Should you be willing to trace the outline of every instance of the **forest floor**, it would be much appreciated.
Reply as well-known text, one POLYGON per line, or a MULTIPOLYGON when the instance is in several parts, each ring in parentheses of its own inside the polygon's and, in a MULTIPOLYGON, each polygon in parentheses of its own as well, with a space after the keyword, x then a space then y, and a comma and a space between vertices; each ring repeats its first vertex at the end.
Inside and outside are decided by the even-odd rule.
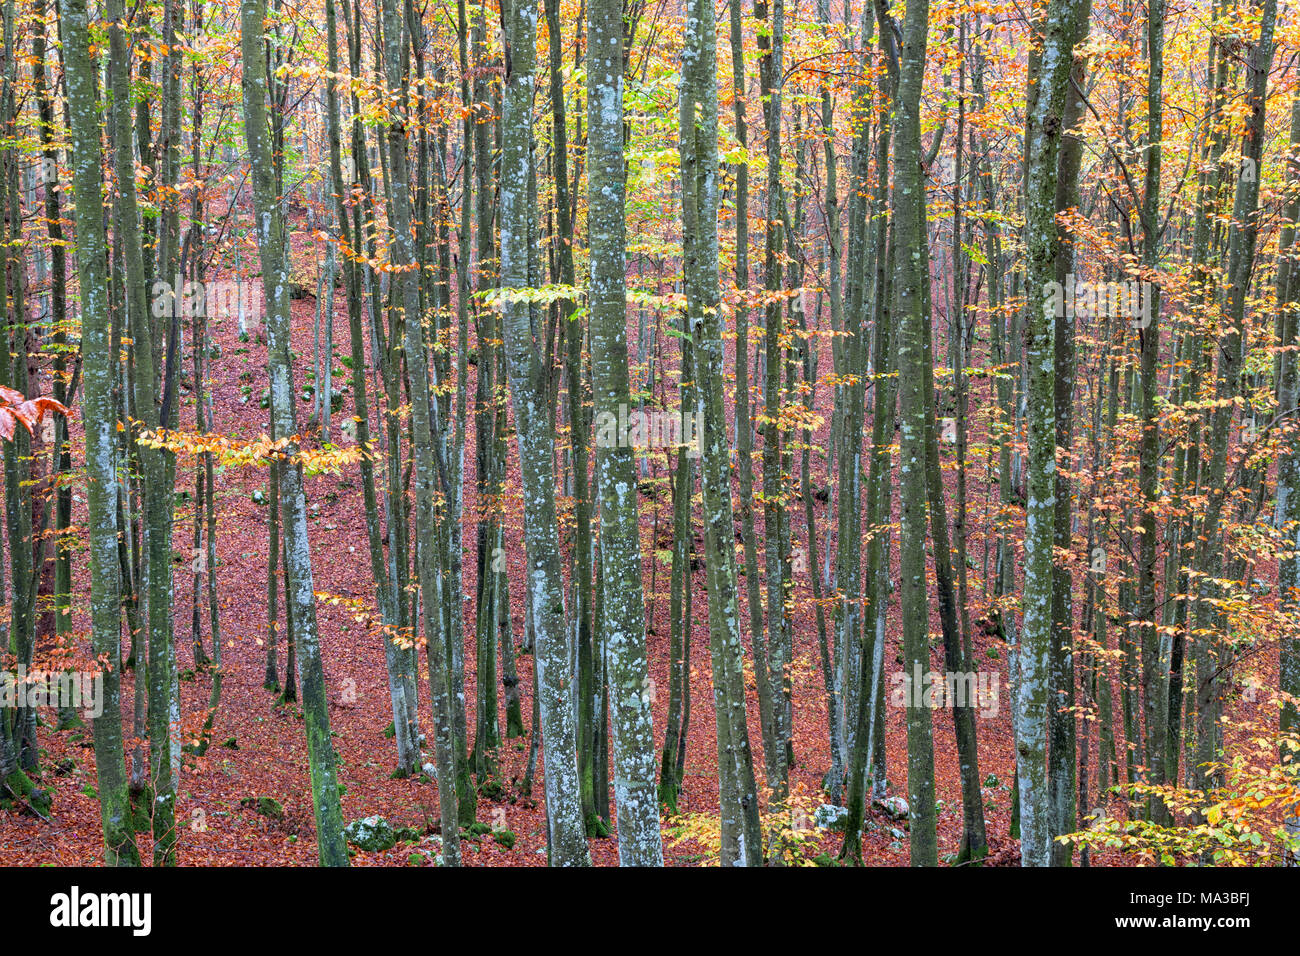
MULTIPOLYGON (((317 860, 303 725, 297 710, 263 688, 267 629, 267 509, 253 494, 268 487, 264 468, 221 471, 217 480, 220 623, 226 676, 210 748, 204 758, 185 757, 178 796, 179 858, 183 865, 314 865, 317 860), (283 818, 271 819, 244 804, 267 795, 283 805, 283 818)), ((396 744, 383 733, 392 720, 380 632, 359 622, 351 608, 320 601, 318 619, 347 822, 378 813, 395 826, 431 830, 438 818, 437 786, 425 778, 391 779, 396 744)), ((0 811, 0 864, 88 865, 103 862, 94 760, 89 730, 53 731, 48 710, 41 732, 42 783, 54 796, 50 820, 0 811)), ((708 862, 708 853, 695 839, 675 839, 679 826, 698 833, 699 819, 718 810, 717 763, 704 576, 699 570, 692 580, 691 705, 685 779, 677 818, 664 817, 665 857, 674 866, 708 862)), ((342 477, 325 474, 307 480, 315 589, 374 605, 360 483, 354 467, 342 477)), ((810 588, 806 572, 795 587, 793 686, 795 759, 790 784, 808 808, 827 801, 820 787, 829 763, 826 699, 810 588)), ((1008 837, 1014 767, 1006 647, 995 637, 973 627, 973 668, 997 675, 998 706, 978 720, 980 774, 992 864, 1018 864, 1018 842, 1008 837)), ((480 796, 477 819, 517 835, 508 850, 487 834, 470 841, 463 857, 469 866, 543 866, 546 846, 541 757, 531 799, 519 793, 529 749, 527 736, 504 741, 499 756, 503 794, 496 802, 480 796)), ((264 345, 240 339, 234 319, 214 321, 210 331, 220 352, 208 369, 218 432, 251 441, 268 429, 269 413, 258 405, 267 383, 264 345)), ((212 677, 192 663, 192 497, 178 503, 175 531, 175 621, 184 739, 191 740, 202 723, 212 677)), ((666 494, 642 497, 651 674, 655 688, 668 688, 668 566, 651 567, 671 530, 671 505, 666 494), (659 543, 653 542, 657 507, 659 543)), ((933 712, 940 859, 957 852, 962 830, 958 764, 950 709, 933 712)), ((516 649, 522 641, 522 507, 518 505, 518 470, 512 438, 505 540, 511 583, 511 621, 516 649)), ((873 806, 863 836, 863 860, 871 866, 908 863, 906 825, 873 806)), ((980 578, 989 500, 982 465, 970 475, 971 618, 977 619, 988 598, 980 578)), ((906 711, 887 705, 886 741, 889 793, 906 797, 906 711)), ((311 364, 315 302, 311 297, 293 302, 295 378, 299 399, 311 364)), ((474 560, 465 560, 466 701, 473 735, 475 688, 473 633, 474 560)), ((400 842, 388 852, 356 852, 356 865, 427 865, 421 847, 400 842)), ((87 635, 85 543, 74 554, 79 634, 87 635)), ((532 655, 517 652, 525 726, 532 724, 532 655)), ((756 701, 750 672, 749 732, 760 789, 764 775, 756 701)), ((891 609, 884 673, 902 670, 896 602, 891 609)), ((802 858, 838 853, 842 837, 821 830, 799 851, 802 858)), ((341 293, 336 296, 335 354, 348 355, 346 307, 341 293)), ((612 837, 591 840, 593 863, 616 864, 618 842, 612 837)), ((826 419, 812 443, 818 454, 827 444, 831 390, 821 387, 817 406, 826 419)), ((465 484, 467 529, 475 512, 471 432, 465 484)), ((943 671, 938 619, 932 599, 932 666, 943 671)), ((194 488, 193 458, 179 462, 177 491, 194 488)), ((129 736, 134 674, 124 674, 122 706, 129 736)), ((668 694, 654 694, 655 729, 662 741, 668 694)), ((432 727, 426 681, 420 681, 422 730, 432 727)), ((193 394, 183 392, 182 428, 193 427, 193 394)), ((801 509, 792 519, 796 545, 807 543, 801 509)), ((825 506, 818 502, 819 558, 825 551, 825 506)), ((336 362, 336 389, 350 385, 350 373, 336 362)), ((334 428, 352 411, 350 388, 334 428)), ((299 400, 299 422, 307 421, 311 407, 299 400)), ((84 523, 84 502, 76 501, 74 521, 84 523)), ((149 835, 140 834, 142 857, 148 857, 149 835)), ((284 641, 277 650, 283 676, 284 641)))

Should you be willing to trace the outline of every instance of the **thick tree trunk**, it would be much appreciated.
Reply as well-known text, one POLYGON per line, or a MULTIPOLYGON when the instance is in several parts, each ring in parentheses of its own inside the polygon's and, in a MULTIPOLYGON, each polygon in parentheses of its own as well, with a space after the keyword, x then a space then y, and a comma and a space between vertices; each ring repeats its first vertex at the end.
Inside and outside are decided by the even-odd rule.
POLYGON ((1028 500, 1026 508, 1025 579, 1022 602, 1023 620, 1014 687, 1018 705, 1017 762, 1023 866, 1040 866, 1050 864, 1051 825, 1046 774, 1046 725, 1050 684, 1049 659, 1053 631, 1052 612, 1056 505, 1055 312, 1051 289, 1056 277, 1057 234, 1055 217, 1058 161, 1073 50, 1083 18, 1078 10, 1090 0, 1052 0, 1045 18, 1041 62, 1032 82, 1031 108, 1026 119, 1026 200, 1025 243, 1028 256, 1028 291, 1025 324, 1025 362, 1028 373, 1028 500))
POLYGON ((90 547, 92 642, 95 653, 104 663, 104 709, 93 725, 98 790, 106 865, 138 865, 139 858, 133 831, 125 766, 120 704, 121 623, 117 509, 118 483, 115 453, 113 383, 115 378, 110 343, 101 170, 100 113, 95 94, 96 65, 89 53, 89 24, 85 0, 60 0, 60 13, 70 126, 72 181, 75 192, 77 262, 81 289, 81 341, 85 383, 83 404, 86 438, 88 517, 90 547))
MULTIPOLYGON (((663 865, 654 769, 654 741, 647 661, 637 485, 633 449, 623 442, 597 442, 596 463, 600 491, 601 573, 607 596, 603 609, 602 630, 612 714, 612 742, 621 865, 663 865)), ((622 0, 590 0, 587 9, 588 218, 591 268, 588 297, 590 315, 593 392, 596 415, 618 417, 630 404, 626 325, 625 180, 623 150, 623 33, 622 0)))
MULTIPOLYGON (((591 863, 583 826, 577 761, 575 717, 571 697, 575 689, 570 679, 567 628, 557 535, 553 454, 554 437, 545 354, 533 327, 530 305, 507 291, 505 299, 505 347, 515 418, 526 520, 527 596, 536 633, 535 660, 545 759, 545 786, 551 866, 577 866, 591 863)), ((506 67, 500 182, 501 285, 508 291, 530 286, 529 255, 534 233, 529 184, 532 165, 531 120, 535 87, 534 68, 538 9, 535 0, 513 0, 505 13, 506 67)))

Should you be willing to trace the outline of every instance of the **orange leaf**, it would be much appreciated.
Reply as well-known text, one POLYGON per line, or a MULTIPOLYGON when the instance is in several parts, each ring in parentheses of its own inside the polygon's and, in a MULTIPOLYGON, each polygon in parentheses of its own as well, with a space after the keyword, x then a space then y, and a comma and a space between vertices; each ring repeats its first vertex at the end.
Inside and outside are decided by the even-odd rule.
POLYGON ((56 412, 66 416, 71 412, 66 406, 54 399, 46 397, 40 397, 23 402, 19 407, 19 411, 38 423, 42 420, 47 412, 56 412))
POLYGON ((33 435, 33 422, 30 416, 26 413, 21 405, 19 406, 12 406, 4 410, 19 422, 33 435))

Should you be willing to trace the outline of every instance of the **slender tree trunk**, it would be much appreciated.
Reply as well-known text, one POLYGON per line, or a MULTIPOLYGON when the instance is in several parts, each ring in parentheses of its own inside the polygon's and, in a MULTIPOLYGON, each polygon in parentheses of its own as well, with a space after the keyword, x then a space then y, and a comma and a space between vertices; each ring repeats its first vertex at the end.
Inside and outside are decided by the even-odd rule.
MULTIPOLYGON (((319 859, 322 865, 345 867, 348 863, 340 803, 335 754, 330 734, 326 687, 318 640, 301 463, 294 461, 298 449, 291 438, 280 453, 280 507, 284 530, 287 575, 286 604, 302 689, 319 859)), ((276 187, 272 156, 267 132, 266 77, 261 53, 265 12, 264 0, 241 0, 241 42, 244 70, 243 113, 251 164, 255 211, 258 221, 257 239, 266 294, 272 417, 281 436, 296 435, 290 356, 289 272, 287 235, 281 196, 276 187)))
MULTIPOLYGON (((719 311, 717 214, 718 204, 717 159, 716 27, 713 4, 707 0, 691 0, 687 8, 680 97, 680 133, 685 289, 697 371, 697 421, 702 429, 702 479, 710 637, 717 732, 721 823, 721 861, 724 866, 759 866, 763 853, 757 794, 747 726, 733 539, 734 533, 724 406, 722 326, 719 311)), ((739 429, 748 429, 748 423, 737 417, 739 429)))
MULTIPOLYGON (((1229 432, 1235 412, 1234 399, 1239 391, 1247 289, 1253 265, 1258 229, 1259 176, 1237 176, 1236 192, 1228 231, 1227 298, 1217 349, 1219 357, 1215 386, 1216 405, 1210 414, 1209 457, 1204 468, 1208 497, 1199 533, 1200 549, 1197 564, 1201 575, 1195 608, 1197 643, 1195 656, 1196 674, 1197 741, 1192 774, 1195 787, 1207 791, 1216 783, 1209 766, 1218 759, 1222 685, 1229 647, 1216 636, 1224 631, 1223 615, 1215 600, 1221 596, 1215 583, 1224 564, 1220 522, 1226 493, 1229 432)), ((1265 92, 1273 56, 1276 0, 1262 0, 1260 36, 1247 55, 1246 105, 1251 109, 1241 147, 1241 169, 1259 170, 1265 129, 1265 92)))
POLYGON ((896 240, 902 253, 895 258, 895 309, 901 323, 898 362, 900 389, 900 451, 902 510, 900 535, 904 666, 913 683, 906 702, 911 860, 913 866, 937 865, 933 746, 930 710, 921 703, 917 677, 929 670, 928 609, 925 558, 927 481, 926 444, 927 391, 932 390, 932 377, 927 376, 925 345, 929 317, 925 310, 929 272, 920 134, 920 95, 923 82, 928 25, 928 1, 908 5, 903 31, 896 113, 893 201, 896 240))
MULTIPOLYGON (((1140 343, 1140 417, 1142 428, 1139 458, 1139 492, 1143 503, 1137 565, 1137 619, 1141 633, 1143 689, 1148 782, 1156 787, 1164 782, 1165 735, 1168 725, 1169 650, 1167 632, 1158 628, 1156 582, 1159 481, 1159 419, 1156 404, 1160 343, 1159 288, 1151 283, 1146 303, 1150 319, 1144 314, 1136 330, 1140 343)), ((1146 162, 1142 211, 1142 259, 1145 269, 1156 269, 1159 251, 1159 223, 1163 104, 1164 0, 1155 0, 1149 5, 1147 21, 1148 68, 1146 162)), ((1150 802, 1149 813, 1158 823, 1168 821, 1162 803, 1154 797, 1150 802)))
MULTIPOLYGON (((1284 429, 1293 437, 1290 446, 1280 457, 1278 467, 1275 526, 1288 537, 1292 553, 1279 563, 1278 590, 1282 605, 1293 619, 1300 623, 1300 443, 1297 439, 1296 410, 1300 402, 1300 362, 1295 349, 1300 339, 1295 301, 1297 289, 1293 259, 1296 249, 1296 221, 1300 211, 1300 110, 1300 95, 1292 99, 1292 122, 1286 181, 1290 192, 1286 221, 1279 241, 1278 292, 1280 336, 1279 345, 1286 349, 1280 358, 1278 414, 1291 416, 1284 429)), ((1300 733, 1300 658, 1300 636, 1284 637, 1280 652, 1279 689, 1291 698, 1282 708, 1279 730, 1283 733, 1300 733)), ((1291 812, 1283 822, 1292 840, 1300 840, 1300 812, 1291 812)), ((1280 759, 1293 766, 1300 759, 1294 750, 1284 748, 1280 759)), ((1291 852, 1286 861, 1291 866, 1300 865, 1300 852, 1291 852)))
MULTIPOLYGON (((172 499, 166 450, 141 444, 138 452, 143 472, 146 562, 147 566, 146 615, 149 640, 149 728, 155 865, 175 865, 175 798, 172 737, 179 732, 177 706, 173 693, 174 650, 172 646, 171 517, 172 499)), ((125 105, 131 102, 130 47, 121 0, 110 0, 105 10, 110 23, 110 75, 114 100, 115 164, 126 271, 126 307, 132 338, 135 414, 146 431, 156 432, 162 423, 152 318, 146 300, 143 248, 135 186, 136 168, 132 151, 131 116, 125 105)), ((179 289, 155 299, 173 316, 179 289)))
MULTIPOLYGON (((784 369, 782 278, 783 224, 780 170, 785 16, 783 0, 772 0, 770 22, 758 35, 767 163, 764 279, 769 298, 764 317, 763 433, 763 517, 767 631, 765 644, 766 674, 761 671, 760 644, 755 640, 756 681, 767 683, 769 718, 764 728, 764 753, 768 787, 775 801, 784 801, 789 785, 787 702, 789 624, 786 609, 789 556, 783 546, 788 536, 782 463, 781 380, 784 369)), ((767 18, 767 0, 758 0, 755 5, 755 19, 761 22, 767 18)))
MULTIPOLYGON (((742 299, 749 286, 748 162, 733 165, 736 187, 736 209, 744 212, 735 216, 735 280, 742 297, 735 314, 735 372, 734 413, 739 503, 747 608, 754 659, 761 731, 764 737, 766 758, 767 739, 772 723, 772 705, 764 629, 763 610, 753 507, 753 426, 750 408, 749 310, 742 299)), ((747 145, 745 74, 740 0, 729 2, 735 136, 743 149, 747 145)))
MULTIPOLYGON (((1057 562, 1053 570, 1052 603, 1052 642, 1049 654, 1050 681, 1048 724, 1048 803, 1053 838, 1075 830, 1076 715, 1075 710, 1073 578, 1069 562, 1057 562)), ((1082 137, 1071 134, 1082 116, 1085 64, 1081 55, 1071 54, 1072 64, 1062 123, 1065 132, 1059 150, 1055 208, 1061 214, 1079 205, 1079 171, 1083 146, 1082 137)), ((1073 409, 1076 364, 1073 329, 1074 316, 1060 309, 1054 317, 1054 386, 1056 445, 1068 453, 1073 444, 1073 409)), ((1067 473, 1074 470, 1069 458, 1056 472, 1054 546, 1067 554, 1072 545, 1071 486, 1067 473)), ((1058 224, 1058 247, 1054 279, 1064 286, 1076 272, 1072 240, 1058 224)), ((1091 0, 1085 0, 1074 11, 1078 20, 1073 27, 1078 43, 1088 34, 1091 0)), ((1053 839, 1051 853, 1053 865, 1068 866, 1073 858, 1071 845, 1053 839)))

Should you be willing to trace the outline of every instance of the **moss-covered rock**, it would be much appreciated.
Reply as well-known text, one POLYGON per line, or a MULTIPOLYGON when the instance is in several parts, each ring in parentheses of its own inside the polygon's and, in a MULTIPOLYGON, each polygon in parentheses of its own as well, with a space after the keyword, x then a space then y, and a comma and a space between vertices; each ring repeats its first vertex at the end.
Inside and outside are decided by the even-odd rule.
POLYGON ((344 835, 348 842, 359 849, 368 852, 380 852, 391 848, 397 843, 397 836, 391 825, 382 816, 375 815, 352 822, 344 830, 344 835))
POLYGON ((241 806, 253 810, 259 814, 275 820, 283 819, 284 813, 282 805, 274 798, 268 796, 250 797, 241 800, 241 806))
POLYGON ((0 807, 11 808, 27 808, 42 816, 48 815, 51 805, 51 797, 48 792, 40 788, 20 769, 16 769, 0 782, 0 807))
POLYGON ((849 810, 845 807, 829 804, 823 804, 818 806, 814 814, 814 826, 819 829, 824 829, 835 834, 844 832, 849 810))
POLYGON ((411 843, 419 843, 422 839, 424 835, 422 831, 415 827, 399 827, 394 830, 395 839, 400 842, 411 843))
POLYGON ((897 796, 892 796, 876 801, 876 805, 890 817, 896 820, 907 820, 909 816, 909 807, 907 802, 904 798, 897 796))

